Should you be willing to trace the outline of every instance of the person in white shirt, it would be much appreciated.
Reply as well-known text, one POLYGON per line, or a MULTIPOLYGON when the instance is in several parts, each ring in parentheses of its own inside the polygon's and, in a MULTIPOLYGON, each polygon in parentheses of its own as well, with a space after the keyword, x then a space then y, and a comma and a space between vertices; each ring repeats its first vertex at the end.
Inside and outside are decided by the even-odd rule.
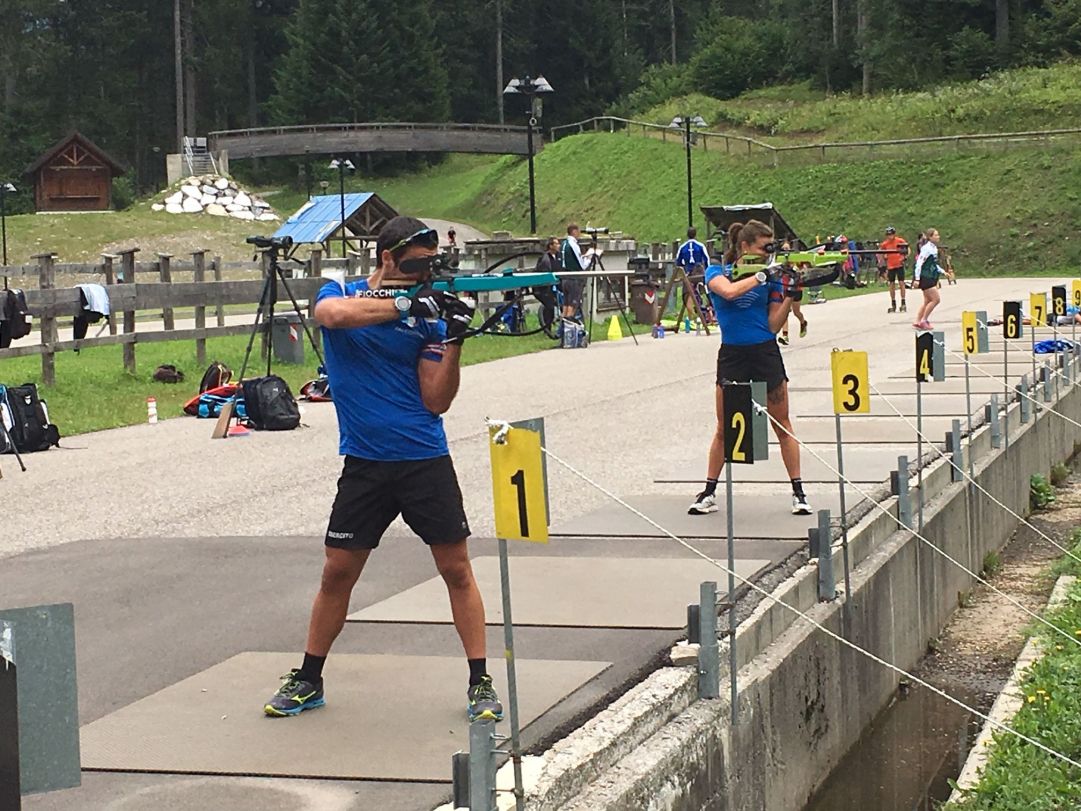
POLYGON ((938 288, 939 279, 942 272, 938 262, 938 244, 941 238, 937 229, 931 228, 925 234, 926 240, 920 248, 915 265, 912 288, 921 290, 923 294, 923 303, 912 326, 920 330, 933 329, 929 319, 930 314, 940 302, 940 296, 938 288))
MULTIPOLYGON (((561 263, 564 271, 571 272, 578 272, 588 270, 590 264, 589 260, 583 257, 578 241, 580 230, 578 225, 572 222, 567 225, 567 236, 562 245, 561 252, 561 263)), ((563 318, 573 319, 582 305, 584 289, 584 278, 569 278, 565 277, 560 281, 564 296, 563 309, 563 318)))

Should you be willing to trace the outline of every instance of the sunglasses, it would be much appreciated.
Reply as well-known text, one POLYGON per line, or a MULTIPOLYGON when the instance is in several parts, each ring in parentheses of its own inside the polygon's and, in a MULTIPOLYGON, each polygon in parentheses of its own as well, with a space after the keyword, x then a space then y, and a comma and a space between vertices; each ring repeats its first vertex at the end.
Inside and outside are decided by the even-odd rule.
POLYGON ((393 246, 387 248, 392 254, 409 245, 416 245, 427 248, 437 248, 439 240, 437 230, 429 228, 424 228, 401 240, 393 246))

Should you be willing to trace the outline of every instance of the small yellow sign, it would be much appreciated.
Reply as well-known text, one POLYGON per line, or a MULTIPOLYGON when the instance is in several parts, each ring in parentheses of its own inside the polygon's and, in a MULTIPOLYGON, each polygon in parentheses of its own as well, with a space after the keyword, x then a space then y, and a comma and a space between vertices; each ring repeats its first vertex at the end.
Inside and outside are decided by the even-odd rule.
POLYGON ((977 318, 976 313, 972 311, 964 311, 962 314, 962 347, 965 355, 975 354, 979 352, 979 344, 977 318))
POLYGON ((1081 278, 1073 280, 1071 285, 1073 306, 1081 308, 1081 278))
POLYGON ((490 449, 496 534, 501 539, 548 543, 546 491, 540 432, 511 427, 502 443, 493 441, 501 428, 490 425, 490 449))
POLYGON ((831 365, 834 413, 839 414, 870 413, 868 357, 866 351, 836 350, 831 355, 831 365))
POLYGON ((1030 322, 1033 327, 1040 326, 1045 326, 1047 323, 1047 298, 1046 293, 1030 293, 1030 322))

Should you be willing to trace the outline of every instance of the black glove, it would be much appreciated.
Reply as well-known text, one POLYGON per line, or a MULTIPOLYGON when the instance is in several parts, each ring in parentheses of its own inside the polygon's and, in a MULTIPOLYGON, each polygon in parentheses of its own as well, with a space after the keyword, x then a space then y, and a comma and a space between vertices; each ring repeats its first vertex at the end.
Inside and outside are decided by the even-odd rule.
POLYGON ((411 305, 409 311, 411 317, 419 319, 434 319, 442 317, 444 312, 444 306, 445 294, 435 290, 429 286, 424 286, 411 296, 411 305))
POLYGON ((443 318, 446 324, 447 338, 446 344, 461 344, 465 339, 476 309, 476 304, 470 299, 460 299, 448 293, 443 297, 443 318))

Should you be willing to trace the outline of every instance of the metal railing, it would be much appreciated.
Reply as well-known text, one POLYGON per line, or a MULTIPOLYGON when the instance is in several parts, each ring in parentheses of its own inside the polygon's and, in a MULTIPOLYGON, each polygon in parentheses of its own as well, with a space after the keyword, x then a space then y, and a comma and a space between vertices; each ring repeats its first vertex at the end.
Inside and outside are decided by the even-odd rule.
MULTIPOLYGON (((1058 129, 996 133, 982 133, 849 142, 826 142, 777 146, 745 136, 728 133, 699 130, 692 131, 692 146, 704 150, 723 151, 727 154, 765 159, 774 165, 794 159, 807 158, 816 162, 829 162, 850 158, 865 159, 908 156, 915 150, 933 149, 962 152, 970 145, 984 150, 1000 148, 1044 146, 1081 137, 1081 128, 1058 129)), ((598 116, 586 120, 552 128, 549 132, 551 142, 572 134, 590 132, 623 132, 683 143, 683 130, 669 126, 611 116, 598 116)))

